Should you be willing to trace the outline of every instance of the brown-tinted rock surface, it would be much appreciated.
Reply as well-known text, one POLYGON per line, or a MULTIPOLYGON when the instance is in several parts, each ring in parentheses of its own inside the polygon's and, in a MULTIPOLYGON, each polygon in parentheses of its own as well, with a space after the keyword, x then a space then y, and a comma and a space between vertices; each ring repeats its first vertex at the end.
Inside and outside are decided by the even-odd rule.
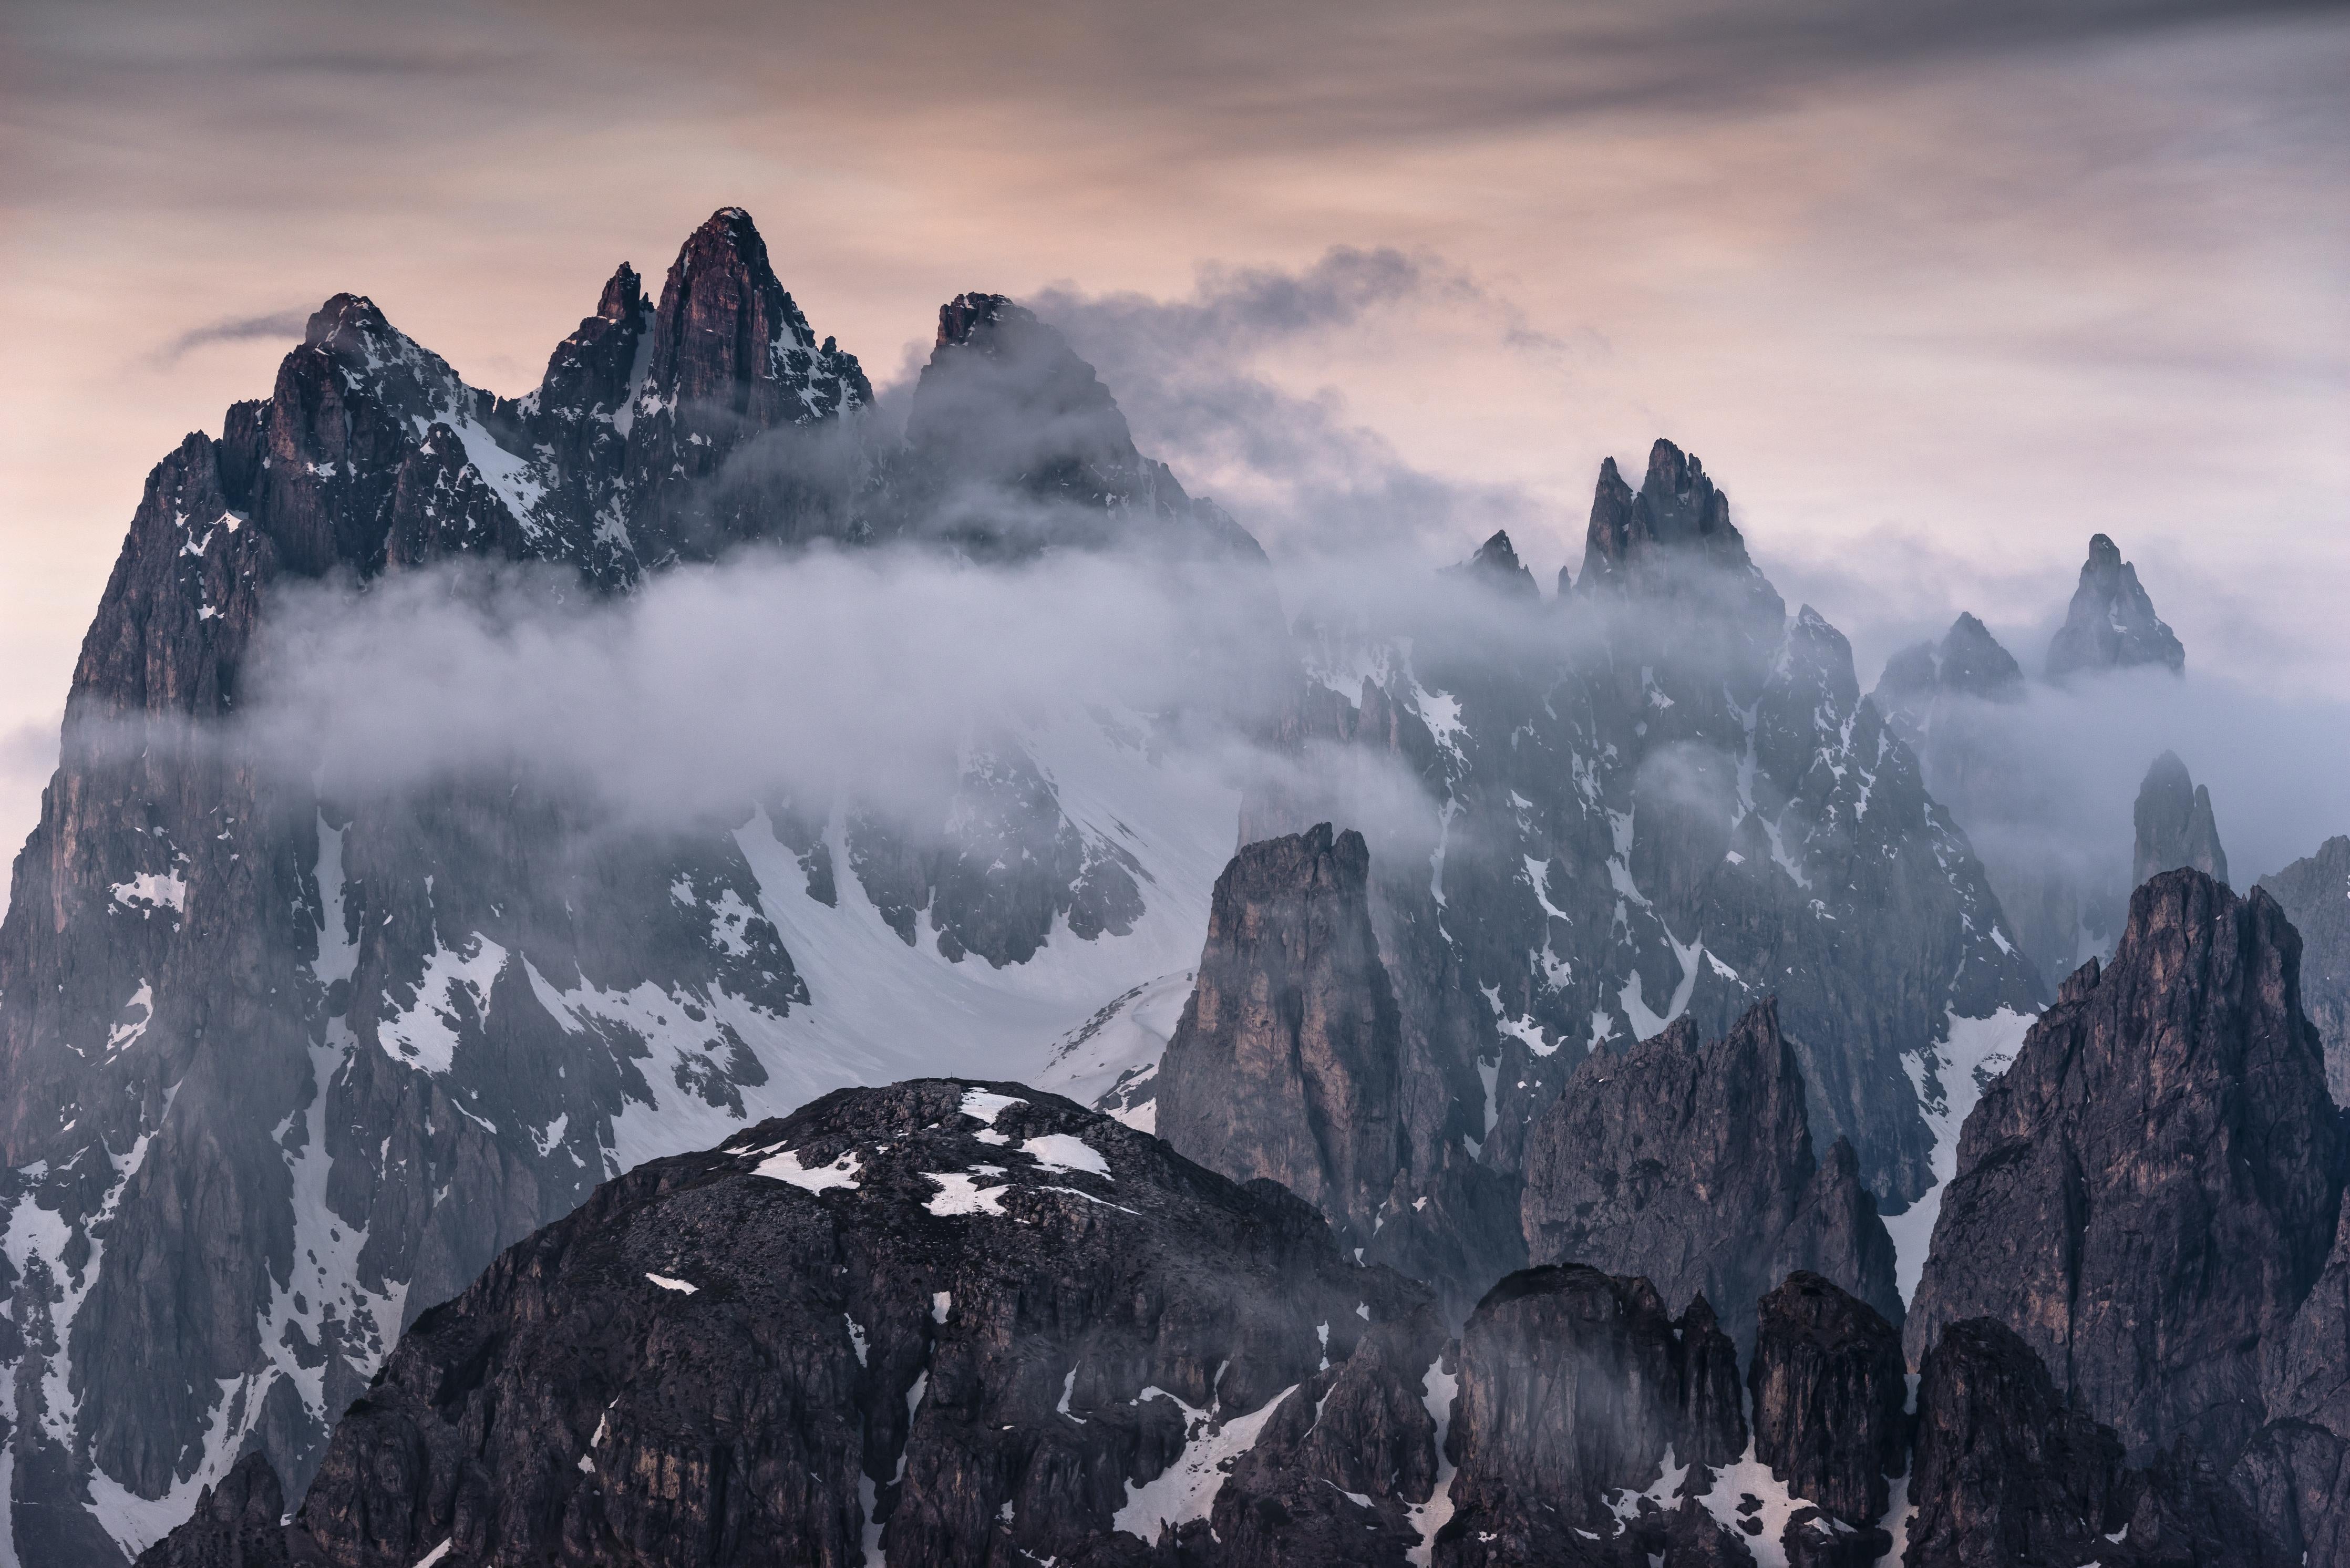
POLYGON ((1905 1470, 1908 1435, 1907 1368, 1898 1331, 1874 1309, 1816 1274, 1797 1272, 1761 1300, 1756 1346, 1748 1376, 1757 1456, 1796 1495, 1809 1500, 1849 1525, 1867 1526, 1885 1515, 1890 1480, 1905 1470))
POLYGON ((1950 1323, 1990 1316, 2019 1332, 2077 1408, 2115 1428, 2136 1460, 2182 1439, 2225 1464, 2263 1423, 2262 1347, 2277 1345, 2324 1266, 2342 1197, 2345 1129, 2325 1089, 2319 1041, 2298 1003, 2300 942, 2274 900, 2259 889, 2242 899, 2199 871, 2168 872, 2137 889, 2115 961, 2077 972, 1969 1116, 1906 1334, 1913 1363, 1950 1323))
MULTIPOLYGON (((837 1094, 706 1153, 655 1161, 602 1188, 580 1210, 508 1251, 465 1293, 421 1318, 340 1426, 286 1540, 294 1560, 351 1568, 504 1562, 853 1565, 874 1558, 971 1567, 1030 1560, 1143 1565, 1230 1482, 1202 1459, 1202 1482, 1135 1496, 1226 1428, 1273 1422, 1292 1464, 1269 1484, 1368 1488, 1391 1536, 1434 1481, 1433 1420, 1417 1400, 1420 1355, 1434 1362, 1440 1335, 1424 1292, 1389 1273, 1344 1262, 1320 1218, 1268 1183, 1241 1188, 1180 1159, 1158 1140, 1022 1086, 929 1080, 837 1094), (1371 1361, 1351 1376, 1342 1364, 1377 1335, 1371 1361)), ((184 1526, 161 1561, 225 1568, 210 1520, 184 1526)))
POLYGON ((2018 1334, 1998 1324, 1979 1318, 1949 1325, 1926 1358, 1919 1383, 1917 1445, 1910 1481, 1906 1568, 2078 1568, 2082 1564, 2164 1564, 2175 1568, 2284 1568, 2293 1561, 2209 1469, 2182 1456, 2166 1456, 2146 1470, 2129 1469, 2114 1432, 2068 1407, 2041 1362, 2018 1334))
POLYGON ((1305 833, 1244 846, 1218 880, 1195 989, 1167 1049, 1159 1080, 1157 1131, 1192 1158, 1237 1179, 1271 1178, 1326 1210, 1351 1246, 1367 1242, 1402 1159, 1395 1095, 1399 1075, 1400 1023, 1368 918, 1368 851, 1360 834, 1321 825, 1305 833))
POLYGON ((1446 1451, 1459 1468, 1450 1490, 1452 1518, 1437 1535, 1435 1562, 1450 1568, 1502 1568, 1502 1564, 1642 1563, 1676 1528, 1683 1537, 1668 1562, 1723 1561, 1722 1529, 1693 1503, 1683 1503, 1687 1524, 1651 1506, 1628 1525, 1611 1504, 1657 1483, 1669 1449, 1682 1462, 1700 1455, 1731 1456, 1746 1448, 1746 1431, 1737 1403, 1721 1399, 1720 1368, 1734 1373, 1734 1351, 1703 1310, 1675 1323, 1648 1282, 1574 1265, 1538 1267, 1510 1275, 1482 1301, 1461 1334, 1459 1398, 1452 1411, 1446 1451))

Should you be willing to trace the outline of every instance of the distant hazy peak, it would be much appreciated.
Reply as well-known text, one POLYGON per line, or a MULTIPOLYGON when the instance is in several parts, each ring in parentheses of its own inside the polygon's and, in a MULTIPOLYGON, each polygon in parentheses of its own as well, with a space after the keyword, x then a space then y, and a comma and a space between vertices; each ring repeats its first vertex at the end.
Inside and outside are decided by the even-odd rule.
POLYGON ((2065 622, 2051 642, 2045 670, 2050 680, 2061 680, 2075 671, 2120 669, 2159 664, 2177 671, 2184 670, 2185 650, 2170 627, 2158 617, 2131 563, 2126 562, 2109 535, 2093 535, 2065 622))

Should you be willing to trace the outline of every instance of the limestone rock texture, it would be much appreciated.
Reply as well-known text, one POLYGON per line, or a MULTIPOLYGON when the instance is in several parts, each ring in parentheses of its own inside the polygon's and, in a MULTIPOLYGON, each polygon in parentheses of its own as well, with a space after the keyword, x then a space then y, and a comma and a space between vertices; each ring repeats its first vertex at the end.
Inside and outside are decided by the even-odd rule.
MULTIPOLYGON (((1217 1466, 1270 1439, 1286 1458, 1264 1480, 1275 1492, 1368 1489, 1397 1540, 1434 1484, 1434 1425, 1418 1388, 1442 1345, 1425 1290, 1343 1258, 1316 1213, 1271 1183, 1232 1184, 1116 1122, 1015 1085, 925 1080, 834 1095, 707 1152, 655 1161, 606 1185, 576 1212, 507 1251, 466 1293, 421 1316, 340 1425, 282 1544, 294 1562, 338 1565, 659 1563, 858 1564, 873 1553, 923 1563, 1152 1563, 1249 1485, 1217 1466)), ((213 1568, 257 1547, 217 1525, 219 1501, 148 1558, 213 1568)))
POLYGON ((2075 973, 1966 1120, 1951 1181, 1904 1332, 1913 1365, 1951 1324, 1987 1316, 2018 1333, 2075 1407, 2116 1430, 2134 1464, 2181 1442, 2225 1465, 2264 1424, 2263 1347, 2279 1345, 2328 1262, 2344 1191, 2344 1121, 2327 1095, 2318 1035, 2299 1005, 2300 940, 2274 899, 2260 889, 2242 898, 2199 871, 2180 868, 2140 887, 2114 961, 2075 973))
POLYGON ((1371 927, 1367 890, 1368 852, 1361 835, 1321 825, 1303 834, 1245 846, 1219 878, 1196 984, 1160 1067, 1157 1131, 1177 1147, 1233 1179, 1270 1178, 1322 1208, 1351 1244, 1366 1243, 1402 1160, 1397 1104, 1400 1045, 1399 1013, 1371 927))

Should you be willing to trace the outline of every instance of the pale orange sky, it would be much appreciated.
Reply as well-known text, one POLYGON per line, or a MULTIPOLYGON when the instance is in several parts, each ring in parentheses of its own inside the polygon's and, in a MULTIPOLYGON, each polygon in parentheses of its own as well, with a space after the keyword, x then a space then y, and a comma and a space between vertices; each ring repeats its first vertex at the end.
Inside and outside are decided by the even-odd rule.
MULTIPOLYGON (((2034 669, 2091 531, 2113 533, 2200 667, 2310 697, 2350 699, 2350 10, 2108 0, 2064 9, 2019 4, 1665 3, 1123 6, 520 4, 9 4, 0 80, 0 840, 28 827, 74 655, 151 463, 235 398, 265 396, 291 331, 198 336, 220 324, 297 317, 335 290, 363 292, 479 385, 524 391, 621 258, 657 278, 686 232, 719 204, 747 206, 810 319, 889 379, 956 291, 1191 294, 1202 264, 1305 269, 1332 246, 1397 246, 1481 294, 1436 289, 1337 331, 1270 342, 1246 366, 1297 397, 1320 395, 1435 480, 1513 489, 1520 549, 1545 579, 1577 556, 1594 470, 1666 433, 1705 457, 1766 570, 1855 635, 1866 685, 1890 648, 1972 607, 2034 669)), ((1194 488, 1248 494, 1248 475, 1200 473, 1142 421, 1194 488)), ((1243 514, 1278 550, 1284 519, 1243 514)))

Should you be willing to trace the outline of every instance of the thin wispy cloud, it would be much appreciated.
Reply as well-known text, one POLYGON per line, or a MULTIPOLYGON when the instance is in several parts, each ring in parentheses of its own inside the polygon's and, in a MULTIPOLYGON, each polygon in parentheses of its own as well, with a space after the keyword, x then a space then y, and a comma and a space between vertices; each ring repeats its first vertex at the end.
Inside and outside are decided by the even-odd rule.
POLYGON ((257 315, 224 317, 182 332, 156 352, 155 358, 161 365, 173 365, 192 352, 218 344, 265 340, 284 342, 289 346, 301 340, 310 311, 309 307, 294 307, 257 315))

